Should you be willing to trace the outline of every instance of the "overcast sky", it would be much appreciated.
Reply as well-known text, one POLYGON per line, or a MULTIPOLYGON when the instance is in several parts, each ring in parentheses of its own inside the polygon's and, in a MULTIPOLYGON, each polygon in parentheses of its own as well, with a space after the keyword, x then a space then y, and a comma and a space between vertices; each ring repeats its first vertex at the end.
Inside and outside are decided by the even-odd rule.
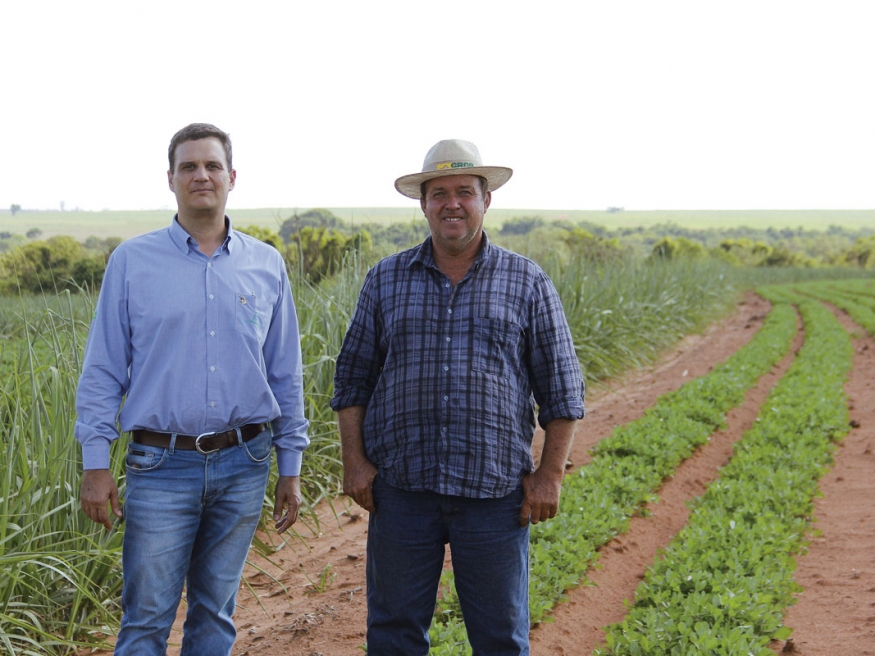
POLYGON ((29 209, 158 209, 175 205, 166 181, 166 149, 173 132, 190 122, 212 122, 231 134, 238 177, 229 208, 412 206, 392 188, 395 177, 420 170, 425 151, 440 138, 463 138, 478 144, 485 163, 513 167, 515 177, 493 197, 493 207, 542 209, 870 209, 875 207, 875 1, 814 1, 494 0, 365 0, 209 2, 151 0, 143 3, 22 0, 1 5, 0 209, 15 203, 29 209))

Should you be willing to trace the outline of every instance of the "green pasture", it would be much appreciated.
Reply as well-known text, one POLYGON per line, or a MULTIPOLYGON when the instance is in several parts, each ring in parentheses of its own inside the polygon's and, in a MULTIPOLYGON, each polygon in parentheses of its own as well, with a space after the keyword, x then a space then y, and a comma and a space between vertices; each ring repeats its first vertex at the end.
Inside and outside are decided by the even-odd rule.
MULTIPOLYGON (((647 228, 655 225, 671 223, 683 228, 700 229, 739 227, 786 229, 825 230, 832 225, 853 229, 875 227, 875 210, 687 210, 631 211, 609 212, 605 210, 550 210, 501 208, 498 201, 486 216, 486 229, 497 228, 513 217, 539 216, 548 221, 585 221, 612 228, 647 228)), ((175 210, 35 211, 22 210, 13 215, 6 209, 0 211, 0 231, 23 235, 33 228, 41 229, 43 238, 59 235, 68 235, 82 241, 91 236, 129 238, 167 225, 175 210)), ((350 228, 365 224, 419 221, 425 220, 417 204, 412 201, 409 206, 373 208, 327 208, 350 228)), ((229 209, 228 213, 238 226, 253 225, 275 229, 285 220, 313 208, 294 208, 229 209)))

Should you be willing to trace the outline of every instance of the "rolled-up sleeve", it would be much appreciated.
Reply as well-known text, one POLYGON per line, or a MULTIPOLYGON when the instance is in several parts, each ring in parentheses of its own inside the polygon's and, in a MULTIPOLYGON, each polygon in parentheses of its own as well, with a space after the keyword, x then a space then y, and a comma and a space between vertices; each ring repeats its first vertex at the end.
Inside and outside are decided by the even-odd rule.
POLYGON ((585 389, 584 382, 572 337, 559 295, 550 279, 543 272, 539 272, 529 309, 529 364, 530 382, 535 400, 539 407, 538 421, 543 427, 555 418, 580 419, 585 415, 584 393, 585 389))

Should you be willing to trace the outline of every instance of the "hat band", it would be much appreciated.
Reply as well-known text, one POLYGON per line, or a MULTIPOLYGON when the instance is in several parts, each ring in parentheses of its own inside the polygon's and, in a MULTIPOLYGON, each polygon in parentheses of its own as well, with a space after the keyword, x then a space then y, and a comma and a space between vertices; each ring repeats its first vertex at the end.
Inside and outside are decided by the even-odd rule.
POLYGON ((444 162, 436 164, 435 170, 443 170, 463 168, 472 168, 477 166, 475 163, 462 161, 463 162, 444 162))

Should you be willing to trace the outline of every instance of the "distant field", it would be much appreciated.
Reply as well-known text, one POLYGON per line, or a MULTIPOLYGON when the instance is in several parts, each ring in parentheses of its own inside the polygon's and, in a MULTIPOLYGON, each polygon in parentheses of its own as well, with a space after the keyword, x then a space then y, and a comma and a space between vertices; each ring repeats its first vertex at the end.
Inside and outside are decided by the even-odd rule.
MULTIPOLYGON (((827 210, 663 211, 633 211, 613 212, 590 210, 560 210, 506 209, 492 207, 486 218, 486 227, 496 228, 510 218, 524 216, 540 216, 548 220, 564 219, 574 221, 583 220, 611 227, 642 227, 671 222, 682 227, 703 229, 720 227, 797 228, 824 230, 832 224, 851 229, 864 227, 875 228, 875 210, 827 210)), ((33 228, 42 229, 42 237, 69 235, 81 240, 91 236, 129 238, 167 225, 173 214, 173 210, 129 211, 20 211, 14 216, 6 209, 0 212, 0 231, 24 234, 33 228)), ((328 208, 350 227, 372 222, 417 221, 424 219, 417 205, 404 208, 328 208)), ((301 213, 311 208, 263 208, 259 209, 233 209, 228 212, 237 226, 256 225, 276 228, 296 211, 301 213)))

